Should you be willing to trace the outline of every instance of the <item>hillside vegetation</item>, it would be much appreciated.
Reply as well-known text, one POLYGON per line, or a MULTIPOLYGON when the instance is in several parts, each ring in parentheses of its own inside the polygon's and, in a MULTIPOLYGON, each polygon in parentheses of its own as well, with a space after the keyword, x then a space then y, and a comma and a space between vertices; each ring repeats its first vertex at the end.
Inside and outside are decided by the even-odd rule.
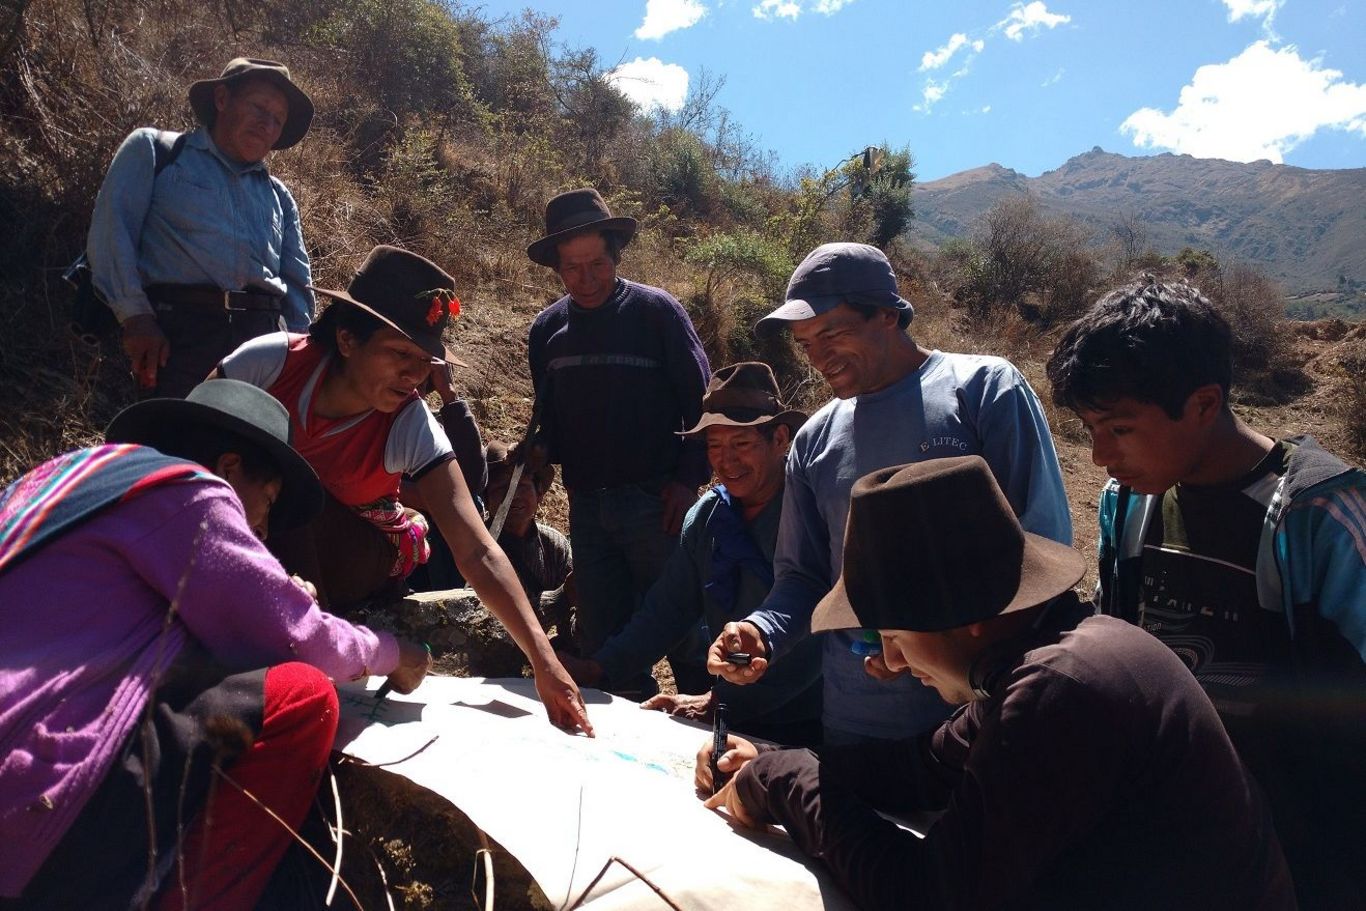
POLYGON ((504 415, 498 393, 526 393, 521 338, 533 312, 558 295, 558 279, 527 261, 522 248, 539 233, 545 200, 562 189, 590 184, 600 188, 616 211, 640 218, 643 229, 630 251, 629 275, 665 285, 687 300, 716 363, 763 354, 773 357, 790 389, 803 382, 781 350, 757 351, 747 329, 753 315, 780 292, 793 265, 811 246, 833 237, 888 242, 907 224, 912 175, 909 154, 882 149, 810 176, 777 176, 772 161, 715 101, 725 80, 702 74, 682 111, 644 114, 608 83, 594 54, 557 43, 554 20, 533 15, 491 22, 475 9, 427 0, 268 0, 255 4, 169 0, 20 0, 0 28, 0 217, 10 229, 0 256, 0 309, 11 341, 0 354, 0 379, 12 393, 0 408, 0 477, 7 478, 45 454, 90 438, 132 394, 114 346, 85 346, 65 333, 69 304, 59 271, 78 253, 104 170, 123 136, 140 125, 190 128, 185 88, 239 54, 285 60, 316 103, 318 114, 306 141, 269 161, 298 198, 317 285, 340 287, 374 243, 394 243, 429 256, 455 275, 467 308, 456 334, 475 368, 465 379, 496 431, 507 431, 523 415, 504 415))
MULTIPOLYGON (((59 272, 79 251, 102 174, 120 140, 135 127, 190 128, 185 88, 239 54, 285 60, 318 106, 313 128, 302 144, 269 160, 299 201, 317 285, 342 288, 372 244, 394 243, 431 257, 454 275, 465 306, 454 340, 473 367, 459 378, 489 436, 513 436, 530 412, 523 337, 533 314, 560 293, 556 276, 526 260, 523 246, 540 233, 544 202, 558 190, 590 184, 601 189, 616 212, 639 218, 643 229, 626 254, 622 273, 669 289, 688 305, 714 366, 756 356, 773 362, 789 398, 811 406, 828 393, 782 340, 755 340, 750 325, 781 293, 792 268, 811 247, 829 240, 864 240, 886 247, 918 312, 914 333, 927 346, 1000 353, 1017 361, 1043 391, 1039 366, 1057 326, 1086 306, 1106 286, 1141 269, 1184 275, 1205 286, 1240 328, 1240 354, 1255 370, 1245 400, 1273 407, 1305 397, 1321 382, 1345 382, 1344 353, 1314 371, 1283 328, 1276 286, 1255 270, 1224 264, 1200 248, 1167 258, 1153 252, 1141 221, 1101 245, 1084 225, 1025 202, 981 207, 962 240, 933 255, 917 251, 909 238, 914 165, 909 150, 874 147, 794 173, 784 172, 721 104, 725 77, 702 73, 680 112, 642 112, 610 84, 593 52, 561 44, 554 20, 534 14, 492 21, 475 7, 429 0, 209 0, 16 0, 0 20, 0 215, 9 230, 0 252, 0 316, 7 328, 0 354, 0 482, 60 449, 89 442, 134 392, 114 340, 90 345, 67 332, 70 299, 59 272)), ((1332 344, 1355 345, 1344 328, 1332 344)))
MULTIPOLYGON (((1046 397, 1042 366, 1058 330, 1109 285, 1144 270, 1188 278, 1205 289, 1236 326, 1243 383, 1234 393, 1238 410, 1270 433, 1310 430, 1344 454, 1366 455, 1366 327, 1331 321, 1287 327, 1278 286, 1257 270, 1219 259, 1200 246, 1161 256, 1136 218, 1100 238, 1085 223, 1038 205, 1030 196, 981 201, 964 217, 960 239, 928 254, 912 243, 913 162, 909 150, 874 147, 794 173, 783 172, 722 106, 724 78, 703 73, 679 113, 641 112, 605 79, 594 54, 559 43, 554 20, 531 15, 492 22, 475 7, 424 0, 11 0, 0 14, 0 211, 6 234, 0 249, 0 485, 58 451, 90 443, 135 392, 115 340, 86 342, 69 333, 70 295, 59 274, 80 250, 102 174, 120 141, 135 127, 190 128, 185 89, 238 55, 283 59, 314 100, 319 114, 302 144, 269 160, 299 202, 316 285, 342 288, 373 244, 394 243, 428 256, 454 275, 464 306, 453 341, 471 367, 456 378, 489 438, 514 439, 531 412, 524 337, 533 315, 561 293, 557 276, 526 259, 524 246, 541 233, 544 202, 557 191, 596 185, 617 213, 640 218, 641 232, 625 253, 622 274, 669 289, 687 305, 714 366, 756 357, 773 363, 788 399, 809 409, 829 395, 783 338, 756 340, 749 328, 782 294, 791 269, 812 246, 831 240, 864 240, 885 247, 917 312, 911 332, 926 347, 1006 355, 1046 397)), ((375 828, 367 852, 348 849, 349 876, 369 907, 467 907, 473 849, 449 839, 451 807, 425 817, 387 790, 351 817, 375 828), (388 886, 381 885, 371 859, 382 861, 388 886)), ((1096 493, 1103 481, 1077 422, 1047 406, 1073 511, 1077 544, 1094 557, 1096 493)), ((565 499, 557 487, 547 504, 548 520, 564 528, 565 499)), ((520 895, 500 892, 500 906, 517 907, 520 895)))

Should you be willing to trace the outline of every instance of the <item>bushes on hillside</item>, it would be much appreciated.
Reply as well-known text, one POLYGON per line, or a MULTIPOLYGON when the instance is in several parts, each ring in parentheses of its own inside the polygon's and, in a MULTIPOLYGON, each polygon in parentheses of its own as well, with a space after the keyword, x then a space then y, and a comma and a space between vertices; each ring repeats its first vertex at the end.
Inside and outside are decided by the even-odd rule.
POLYGON ((982 218, 969 241, 946 245, 934 269, 948 291, 976 322, 986 321, 1001 310, 1013 310, 1030 321, 1049 325, 1065 322, 1079 315, 1093 299, 1101 268, 1080 227, 1069 219, 1044 216, 1033 196, 1021 195, 1000 200, 982 218))

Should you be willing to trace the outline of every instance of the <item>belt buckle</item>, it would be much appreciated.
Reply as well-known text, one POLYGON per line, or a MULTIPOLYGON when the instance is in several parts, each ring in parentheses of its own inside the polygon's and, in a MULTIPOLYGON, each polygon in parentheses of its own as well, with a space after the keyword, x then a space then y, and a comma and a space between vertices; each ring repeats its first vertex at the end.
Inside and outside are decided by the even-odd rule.
POLYGON ((223 310, 230 312, 240 312, 246 308, 233 306, 231 301, 234 292, 229 290, 223 290, 223 310))

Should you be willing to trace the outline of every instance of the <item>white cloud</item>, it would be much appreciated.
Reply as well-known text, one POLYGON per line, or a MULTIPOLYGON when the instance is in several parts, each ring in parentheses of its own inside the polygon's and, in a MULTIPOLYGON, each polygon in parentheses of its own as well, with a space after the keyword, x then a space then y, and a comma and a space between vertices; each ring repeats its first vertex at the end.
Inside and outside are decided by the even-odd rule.
MULTIPOLYGON (((751 10, 756 18, 767 20, 783 18, 793 20, 797 19, 804 11, 803 0, 761 0, 751 10)), ((809 3, 805 9, 828 16, 833 16, 855 0, 815 0, 809 3)))
POLYGON ((1283 4, 1285 0, 1223 0, 1224 4, 1228 10, 1228 22, 1236 22, 1245 17, 1257 18, 1270 21, 1283 4))
POLYGON ((1366 85, 1344 81, 1342 72, 1323 67, 1320 59, 1302 59, 1294 45, 1275 49, 1264 39, 1253 44, 1227 63, 1200 66, 1189 84, 1181 90, 1176 108, 1169 113, 1146 107, 1131 114, 1120 126, 1121 132, 1131 135, 1135 147, 1168 149, 1175 152, 1244 162, 1265 159, 1281 164, 1285 154, 1323 128, 1359 133, 1366 140, 1366 85))
MULTIPOLYGON (((938 69, 945 65, 956 53, 960 49, 968 44, 968 39, 965 33, 954 33, 942 47, 933 51, 927 51, 923 54, 919 71, 938 69)), ((980 46, 982 42, 976 42, 980 46)))
POLYGON ((928 113, 932 108, 945 94, 952 83, 970 72, 972 63, 985 47, 985 43, 982 39, 969 40, 965 34, 955 32, 941 49, 925 52, 921 60, 920 72, 942 68, 956 55, 963 50, 961 66, 949 76, 939 80, 927 78, 922 90, 922 100, 920 104, 913 106, 913 110, 928 113))
POLYGON ((644 110, 657 107, 672 112, 679 110, 683 105, 687 95, 689 75, 686 69, 677 64, 665 63, 655 57, 637 59, 622 64, 605 74, 605 79, 644 110))
POLYGON ((1043 0, 1034 0, 1026 4, 1017 2, 1006 17, 997 24, 996 28, 1003 29, 1007 38, 1018 42, 1023 40, 1026 31, 1035 32, 1042 28, 1051 29, 1071 21, 1070 15, 1049 12, 1043 0))
POLYGON ((760 0, 759 4, 753 7, 752 12, 756 18, 767 20, 779 18, 795 19, 801 14, 801 5, 793 0, 760 0))
POLYGON ((1062 78, 1065 72, 1064 68, 1060 67, 1054 74, 1046 79, 1040 86, 1045 88, 1057 84, 1062 78))
POLYGON ((921 103, 913 106, 913 110, 924 113, 929 113, 937 102, 942 99, 948 87, 948 83, 938 83, 931 78, 926 80, 925 84, 922 89, 922 99, 921 103))
POLYGON ((645 15, 642 23, 634 32, 635 38, 643 40, 659 40, 669 33, 674 31, 688 28, 694 25, 706 15, 708 8, 699 0, 647 0, 645 15))

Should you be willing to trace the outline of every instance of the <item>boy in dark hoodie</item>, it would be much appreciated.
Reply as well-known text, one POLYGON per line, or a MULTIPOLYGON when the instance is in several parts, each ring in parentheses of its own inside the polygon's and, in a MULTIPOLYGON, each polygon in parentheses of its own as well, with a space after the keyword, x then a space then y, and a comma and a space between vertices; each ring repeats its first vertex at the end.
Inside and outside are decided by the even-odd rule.
POLYGON ((1108 294, 1066 331, 1047 365, 1055 402, 1075 412, 1091 435, 1093 460, 1112 475, 1100 497, 1099 610, 1140 625, 1166 643, 1185 661, 1209 694, 1242 757, 1266 791, 1303 908, 1366 908, 1366 664, 1366 474, 1325 451, 1308 435, 1275 440, 1244 423, 1228 406, 1232 362, 1230 326, 1193 287, 1146 278, 1108 294))

